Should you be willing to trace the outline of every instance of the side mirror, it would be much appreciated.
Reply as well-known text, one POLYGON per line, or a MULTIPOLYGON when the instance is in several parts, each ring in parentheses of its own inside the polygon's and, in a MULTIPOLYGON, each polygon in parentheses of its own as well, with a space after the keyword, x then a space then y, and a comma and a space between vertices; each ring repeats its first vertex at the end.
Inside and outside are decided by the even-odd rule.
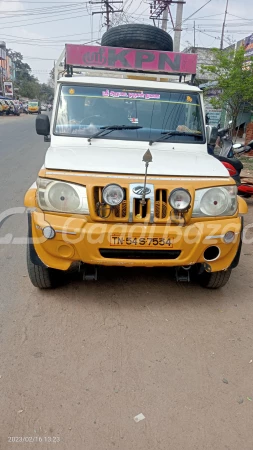
POLYGON ((50 134, 50 123, 48 115, 42 114, 41 114, 37 116, 36 121, 36 131, 38 135, 41 135, 45 137, 44 140, 47 142, 51 141, 50 140, 49 136, 50 134))
POLYGON ((217 127, 213 127, 209 125, 207 125, 206 128, 207 144, 211 145, 215 145, 216 142, 218 137, 218 129, 217 127))
POLYGON ((238 143, 233 145, 233 149, 239 149, 243 146, 242 145, 238 143))

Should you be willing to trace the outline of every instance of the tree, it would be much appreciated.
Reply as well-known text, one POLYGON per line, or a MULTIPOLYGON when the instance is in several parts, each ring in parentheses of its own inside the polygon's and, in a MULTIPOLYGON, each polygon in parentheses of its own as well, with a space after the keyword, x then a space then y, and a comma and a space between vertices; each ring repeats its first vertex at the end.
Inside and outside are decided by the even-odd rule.
POLYGON ((54 89, 48 84, 43 83, 43 84, 40 85, 39 99, 43 101, 50 102, 53 100, 54 93, 54 89))
POLYGON ((7 52, 9 57, 11 58, 15 65, 16 76, 17 80, 17 84, 21 82, 23 80, 31 81, 35 78, 31 74, 32 69, 31 68, 28 64, 23 62, 23 55, 8 48, 7 52))
POLYGON ((18 95, 21 97, 26 97, 30 99, 36 99, 44 101, 52 101, 53 97, 53 88, 46 84, 40 84, 38 79, 32 75, 32 70, 28 63, 23 62, 23 55, 20 53, 9 49, 8 54, 11 58, 15 65, 16 79, 14 82, 14 87, 18 89, 18 95))
POLYGON ((49 77, 48 84, 50 87, 50 88, 54 89, 55 85, 55 68, 53 67, 50 72, 49 77))
POLYGON ((40 89, 40 85, 38 81, 36 80, 29 81, 27 80, 23 80, 19 88, 19 95, 22 97, 24 97, 32 99, 39 99, 40 89))
POLYGON ((214 77, 216 84, 215 88, 222 90, 218 97, 211 100, 212 105, 216 108, 222 108, 226 110, 233 123, 233 129, 235 129, 237 120, 239 114, 244 108, 246 104, 253 104, 253 58, 246 57, 244 47, 241 47, 237 50, 222 51, 217 49, 213 49, 214 61, 213 65, 203 66, 201 70, 210 72, 214 77))

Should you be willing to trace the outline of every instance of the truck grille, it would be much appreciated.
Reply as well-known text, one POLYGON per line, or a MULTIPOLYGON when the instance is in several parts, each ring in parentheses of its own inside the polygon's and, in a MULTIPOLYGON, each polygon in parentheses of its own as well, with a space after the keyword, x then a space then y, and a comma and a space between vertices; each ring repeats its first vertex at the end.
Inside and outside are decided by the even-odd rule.
POLYGON ((106 220, 114 222, 118 222, 120 221, 132 223, 142 223, 145 221, 152 223, 163 222, 165 223, 170 217, 170 213, 171 209, 168 202, 169 191, 167 189, 161 188, 156 189, 154 185, 150 184, 147 184, 147 193, 145 199, 145 205, 142 205, 142 199, 141 190, 143 183, 138 184, 136 183, 123 186, 125 196, 123 201, 119 206, 112 208, 108 205, 104 205, 103 202, 102 193, 104 186, 97 186, 92 188, 90 200, 92 201, 92 208, 93 214, 91 214, 95 220, 106 220))

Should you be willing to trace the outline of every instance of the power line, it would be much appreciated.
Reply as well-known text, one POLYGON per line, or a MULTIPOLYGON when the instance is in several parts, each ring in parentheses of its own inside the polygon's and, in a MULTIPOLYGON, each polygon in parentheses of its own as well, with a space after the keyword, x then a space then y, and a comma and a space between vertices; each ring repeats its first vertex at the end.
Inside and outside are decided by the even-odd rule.
POLYGON ((37 60, 50 61, 55 61, 56 58, 45 58, 37 57, 27 56, 23 56, 24 60, 28 59, 29 61, 29 59, 33 60, 37 60))
POLYGON ((253 19, 248 19, 238 16, 234 15, 230 13, 226 13, 229 15, 234 17, 239 18, 246 21, 250 21, 253 19))
MULTIPOLYGON (((72 8, 68 11, 63 11, 57 12, 59 11, 52 12, 48 15, 42 18, 45 19, 50 18, 54 16, 64 15, 68 15, 73 12, 74 13, 79 11, 83 11, 83 9, 82 7, 78 7, 73 9, 72 8)), ((26 23, 24 23, 24 20, 28 20, 24 18, 23 19, 14 21, 7 22, 3 22, 1 25, 1 29, 3 24, 4 25, 11 24, 11 25, 19 23, 22 25, 22 24, 26 25, 26 23)), ((43 13, 45 14, 40 13, 42 14, 38 14, 38 16, 41 16, 49 13, 43 13)), ((28 17, 30 17, 30 14, 27 14, 28 17)), ((0 19, 1 20, 5 20, 5 17, 4 19, 0 19)))
POLYGON ((123 6, 123 0, 104 0, 102 1, 98 1, 90 2, 92 6, 93 5, 100 5, 105 7, 105 11, 104 12, 101 8, 101 11, 98 11, 92 12, 92 15, 99 14, 105 14, 106 16, 106 21, 105 26, 106 24, 107 29, 109 29, 111 25, 111 21, 110 16, 112 14, 118 13, 122 13, 123 11, 123 9, 115 10, 113 6, 111 5, 115 4, 119 4, 123 6))
POLYGON ((208 16, 203 16, 195 18, 195 20, 203 19, 207 18, 208 19, 211 17, 219 16, 223 16, 223 13, 219 13, 221 14, 215 14, 208 16))
POLYGON ((56 10, 56 13, 60 9, 67 11, 74 8, 79 7, 83 7, 83 3, 79 2, 80 3, 74 3, 58 6, 47 7, 41 8, 25 9, 13 11, 14 10, 6 11, 0 11, 0 14, 5 16, 7 16, 2 18, 4 18, 17 17, 29 15, 44 14, 42 13, 48 14, 52 11, 56 10))
MULTIPOLYGON (((53 4, 51 3, 59 4, 69 4, 69 2, 59 1, 49 0, 51 1, 45 1, 43 0, 43 4, 53 4)), ((1 0, 1 2, 12 3, 20 3, 20 0, 1 0)), ((26 0, 22 0, 22 3, 34 4, 38 4, 38 2, 36 1, 30 0, 32 1, 26 0)), ((89 3, 87 2, 81 2, 84 3, 89 3)), ((75 4, 74 2, 73 4, 75 4)))
MULTIPOLYGON (((84 17, 90 16, 86 14, 83 15, 73 16, 64 18, 51 20, 39 22, 35 22, 27 24, 17 25, 12 26, 12 28, 22 28, 27 26, 31 26, 39 24, 47 24, 52 22, 56 22, 64 20, 79 18, 84 17)), ((8 28, 9 30, 9 27, 2 27, 1 25, 1 30, 8 28)))
POLYGON ((206 5, 210 3, 212 0, 208 0, 208 1, 193 13, 188 17, 187 18, 183 20, 183 23, 190 19, 192 17, 198 12, 203 9, 206 5))
POLYGON ((65 41, 66 36, 67 37, 80 36, 84 36, 91 33, 89 32, 85 33, 81 33, 66 35, 54 36, 46 38, 23 38, 20 36, 11 35, 5 34, 3 35, 9 38, 15 38, 30 41, 39 41, 43 42, 45 41, 49 41, 63 37, 65 41))

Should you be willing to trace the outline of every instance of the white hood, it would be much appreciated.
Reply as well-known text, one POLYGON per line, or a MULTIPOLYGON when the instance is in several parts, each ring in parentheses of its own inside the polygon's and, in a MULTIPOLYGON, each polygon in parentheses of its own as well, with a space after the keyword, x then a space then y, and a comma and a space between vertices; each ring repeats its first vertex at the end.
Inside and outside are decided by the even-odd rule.
POLYGON ((155 143, 151 146, 146 142, 123 141, 94 139, 89 146, 87 139, 79 138, 66 138, 52 136, 52 144, 47 152, 45 160, 45 167, 48 169, 56 169, 60 170, 94 172, 125 174, 143 174, 145 169, 142 159, 145 152, 149 148, 152 154, 153 162, 149 164, 148 174, 153 175, 185 176, 228 177, 229 175, 227 169, 215 158, 207 154, 205 145, 201 144, 193 144, 155 143))

